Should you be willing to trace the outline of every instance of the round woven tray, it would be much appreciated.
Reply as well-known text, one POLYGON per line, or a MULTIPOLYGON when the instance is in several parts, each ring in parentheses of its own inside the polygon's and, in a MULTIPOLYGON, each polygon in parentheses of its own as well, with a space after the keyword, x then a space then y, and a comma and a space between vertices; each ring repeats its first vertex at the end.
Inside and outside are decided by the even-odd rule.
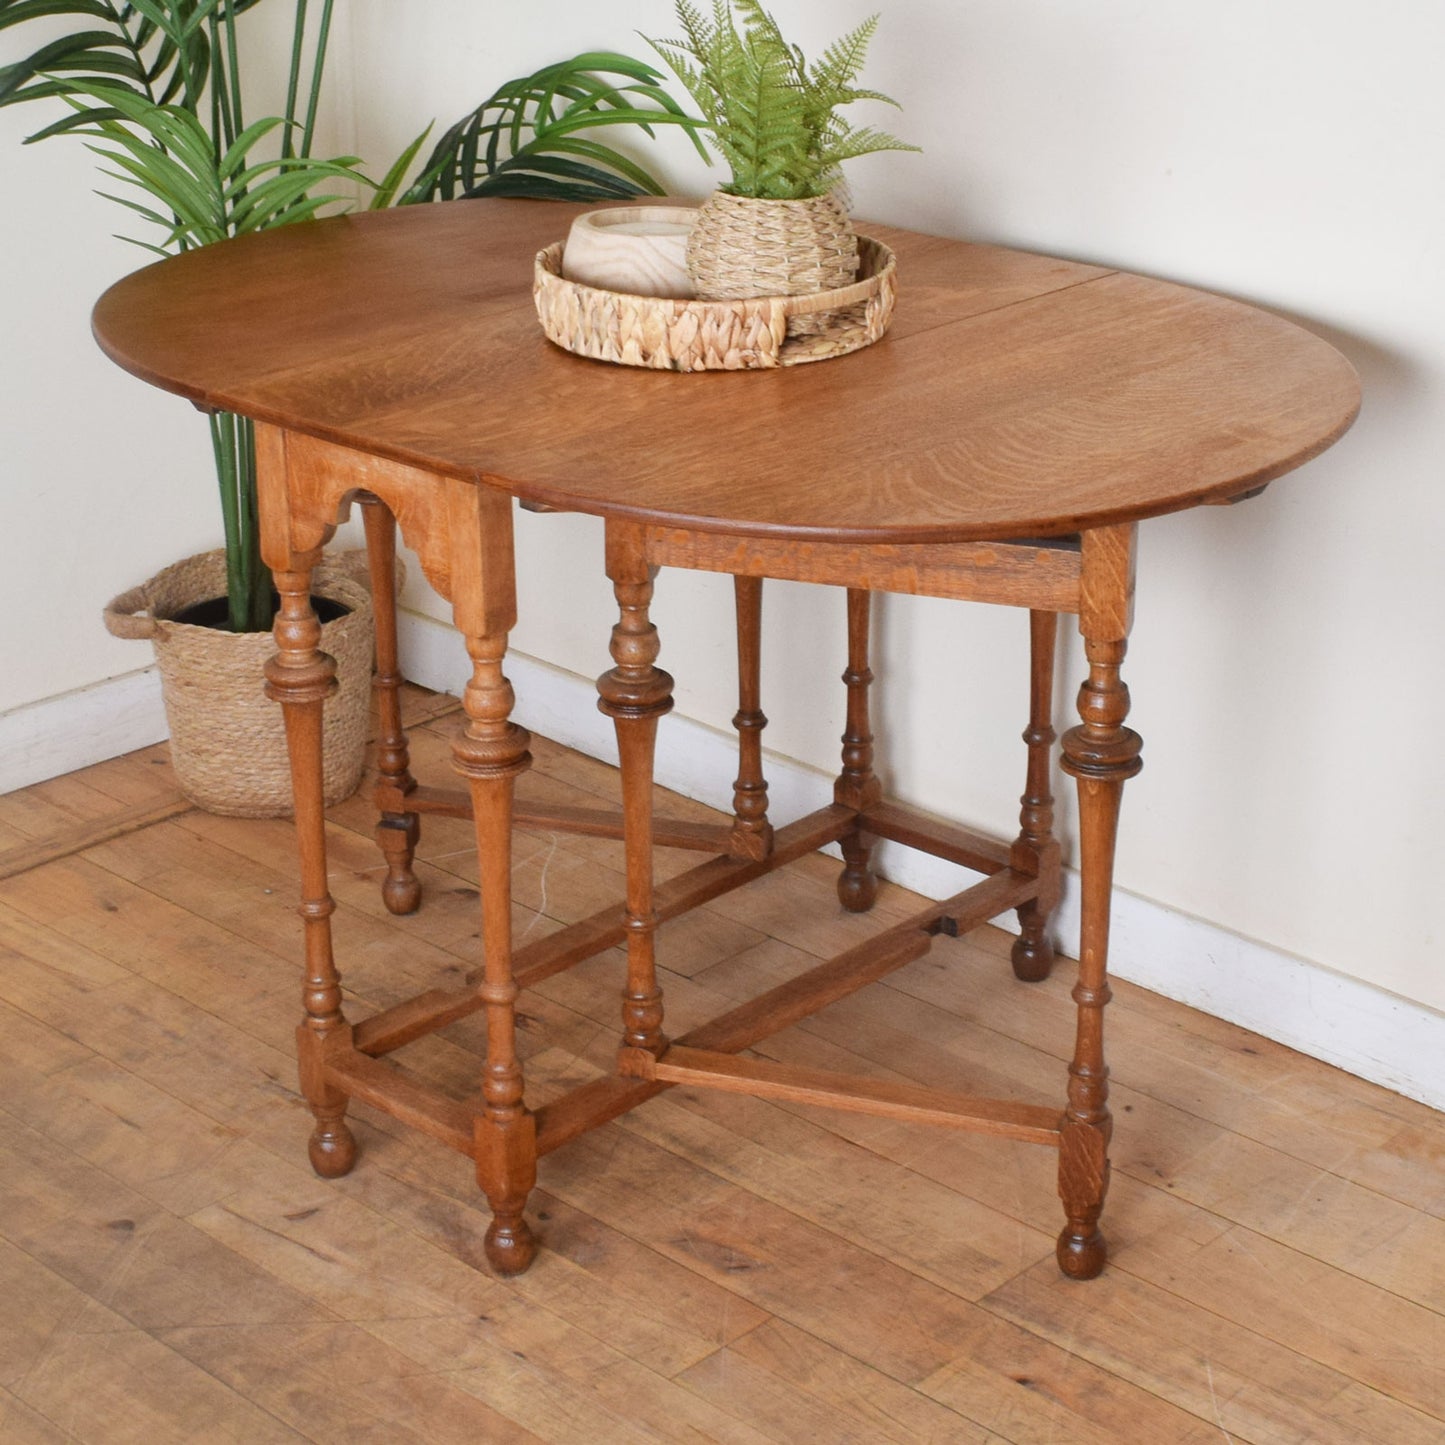
POLYGON ((582 356, 625 365, 684 371, 760 369, 823 360, 856 351, 880 339, 889 327, 896 299, 896 261, 890 247, 859 235, 859 276, 852 285, 801 296, 759 297, 723 301, 681 300, 631 295, 594 288, 565 279, 560 272, 564 243, 556 242, 536 255, 533 296, 544 332, 556 345, 582 356), (807 316, 808 335, 789 322, 807 316))

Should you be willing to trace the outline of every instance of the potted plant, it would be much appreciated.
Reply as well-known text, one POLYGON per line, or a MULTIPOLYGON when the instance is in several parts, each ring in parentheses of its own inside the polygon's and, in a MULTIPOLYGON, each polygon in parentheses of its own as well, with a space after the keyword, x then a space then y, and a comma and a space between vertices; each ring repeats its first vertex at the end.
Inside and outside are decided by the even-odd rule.
MULTIPOLYGON (((326 205, 344 202, 332 183, 367 192, 372 206, 480 195, 524 195, 581 200, 626 199, 663 189, 643 166, 585 133, 605 125, 694 124, 657 84, 661 74, 642 62, 607 52, 586 53, 509 83, 443 134, 404 193, 401 185, 429 133, 418 136, 378 183, 366 177, 356 156, 318 158, 313 152, 334 0, 324 0, 308 18, 308 0, 295 0, 284 114, 248 122, 236 21, 261 0, 44 0, 0 0, 0 32, 39 20, 47 38, 33 53, 0 69, 0 105, 59 97, 69 112, 29 137, 29 142, 64 133, 82 136, 126 192, 109 195, 156 229, 135 243, 164 256, 260 229, 305 221, 326 205), (75 28, 56 37, 55 22, 69 18, 75 28)), ((260 817, 289 811, 289 775, 280 711, 261 695, 261 667, 269 652, 275 597, 259 548, 252 427, 242 418, 216 413, 209 420, 221 500, 225 548, 167 569, 106 608, 107 625, 119 635, 153 639, 159 659, 178 781, 192 800, 211 811, 260 817)), ((355 789, 363 766, 372 631, 369 599, 355 568, 328 562, 317 573, 324 648, 337 657, 340 688, 326 708, 327 799, 335 802, 355 789)))
POLYGON ((846 210, 833 191, 843 162, 877 150, 918 150, 872 127, 856 128, 838 113, 841 107, 866 98, 897 105, 886 96, 855 86, 878 21, 876 14, 827 48, 818 64, 809 65, 800 49, 786 42, 775 19, 754 0, 714 0, 711 21, 689 0, 677 0, 676 13, 684 33, 680 40, 650 41, 697 103, 714 146, 731 171, 731 182, 717 189, 703 206, 689 238, 688 267, 699 296, 709 299, 805 294, 851 284, 858 270, 857 244, 846 210))

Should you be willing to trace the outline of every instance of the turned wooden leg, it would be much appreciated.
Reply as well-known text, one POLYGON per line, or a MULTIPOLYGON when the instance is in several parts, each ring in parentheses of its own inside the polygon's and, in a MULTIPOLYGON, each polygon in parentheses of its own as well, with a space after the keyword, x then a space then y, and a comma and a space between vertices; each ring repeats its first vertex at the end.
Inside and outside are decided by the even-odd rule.
POLYGON ((739 739, 739 773, 734 785, 734 822, 728 851, 731 857, 758 860, 768 857, 772 847, 773 829, 767 817, 767 784, 763 775, 761 737, 768 720, 760 708, 761 608, 763 578, 739 576, 734 578, 737 633, 739 707, 733 721, 739 739))
MULTIPOLYGON (((871 594, 864 589, 847 590, 848 665, 842 679, 847 689, 846 729, 842 739, 842 769, 834 790, 835 802, 861 811, 877 805, 881 798, 881 784, 873 772, 873 741, 869 721, 868 689, 874 678, 869 666, 869 639, 871 594)), ((839 840, 845 863, 836 887, 842 907, 851 912, 865 912, 873 906, 877 893, 877 879, 870 866, 873 840, 866 832, 856 828, 839 840)))
POLYGON ((476 1171, 494 1215, 485 1237, 485 1252, 495 1272, 505 1275, 520 1273, 530 1264, 537 1246, 523 1213, 536 1176, 535 1120, 523 1103, 523 1075, 516 1048, 515 1001, 519 992, 512 973, 511 900, 512 804, 515 778, 530 766, 529 735, 509 719, 514 700, 511 686, 502 672, 506 633, 465 638, 474 671, 462 697, 467 721, 452 745, 456 770, 467 780, 472 798, 478 850, 482 918, 483 980, 478 990, 485 1003, 487 1053, 482 1082, 483 1112, 476 1121, 476 1171))
POLYGON ((1020 834, 1013 847, 1012 865, 1039 877, 1040 894, 1017 910, 1021 932, 1012 949, 1012 967, 1020 980, 1036 981, 1048 978, 1055 956, 1049 933, 1050 917, 1058 902, 1060 883, 1059 847, 1052 835, 1053 799, 1050 789, 1051 750, 1056 736, 1052 726, 1052 690, 1058 614, 1033 610, 1030 614, 1031 658, 1029 724, 1023 735, 1028 751, 1025 791, 1021 799, 1020 834))
POLYGON ((374 682, 379 718, 376 800, 380 815, 375 837, 386 861, 387 875, 382 885, 382 897, 390 913, 402 915, 414 912, 421 902, 421 885, 412 868, 419 832, 418 814, 405 808, 405 799, 417 786, 409 770, 408 741, 401 718, 395 583, 396 526, 393 512, 378 498, 366 492, 359 496, 365 528, 375 627, 377 669, 374 682))
POLYGON ((658 1058, 665 1050, 662 994, 656 978, 652 843, 652 786, 657 720, 672 708, 673 679, 655 666, 660 644, 649 614, 655 571, 647 565, 640 528, 610 523, 607 530, 607 567, 621 615, 612 632, 610 649, 615 666, 598 679, 599 708, 614 719, 622 779, 626 868, 627 976, 623 999, 623 1050, 640 1049, 658 1058))
POLYGON ((1077 1005, 1077 1033, 1060 1140, 1059 1189, 1067 1221, 1056 1246, 1060 1270, 1075 1279, 1093 1278, 1105 1265, 1106 1245, 1098 1226, 1109 1179, 1108 1148, 1113 1124, 1107 1107, 1108 1077, 1104 1048, 1104 1011, 1110 997, 1107 970, 1111 891, 1118 817, 1124 782, 1140 771, 1141 738, 1125 725, 1130 694, 1119 676, 1128 632, 1133 528, 1123 526, 1085 535, 1085 605, 1080 614, 1090 672, 1077 699, 1082 723, 1064 734, 1064 770, 1077 780, 1080 808, 1081 927, 1078 981, 1072 993, 1077 1005), (1091 579, 1098 589, 1091 599, 1091 579))
POLYGON ((340 980, 333 958, 330 919, 336 907, 328 891, 323 793, 322 721, 323 701, 335 690, 335 661, 318 650, 320 627, 310 602, 310 579, 319 551, 292 559, 294 570, 274 572, 281 605, 273 629, 278 651, 266 665, 267 695, 282 704, 291 769, 301 877, 300 914, 304 923, 306 974, 303 992, 304 1018, 297 1032, 300 1087, 316 1119, 309 1143, 309 1157, 315 1171, 328 1179, 346 1174, 355 1162, 357 1144, 345 1120, 348 1098, 325 1081, 324 1062, 328 1049, 350 1045, 351 1030, 342 1012, 340 980))

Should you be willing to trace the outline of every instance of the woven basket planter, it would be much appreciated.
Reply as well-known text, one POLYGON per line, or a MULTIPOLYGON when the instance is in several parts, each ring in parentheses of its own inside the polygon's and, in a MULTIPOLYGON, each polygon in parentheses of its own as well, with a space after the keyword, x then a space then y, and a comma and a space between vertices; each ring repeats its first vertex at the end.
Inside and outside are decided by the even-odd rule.
MULTIPOLYGON (((104 613, 107 628, 118 637, 151 639, 159 666, 174 771, 182 793, 201 809, 221 815, 254 818, 292 815, 290 771, 281 707, 264 696, 263 666, 276 650, 270 632, 238 634, 172 620, 190 606, 226 595, 225 553, 217 550, 178 562, 110 603, 104 613)), ((374 634, 371 598, 355 566, 328 558, 316 569, 314 592, 351 610, 321 627, 321 649, 337 659, 339 687, 324 705, 324 795, 328 806, 349 797, 360 783, 367 739, 374 634)))
POLYGON ((769 200, 737 196, 718 190, 702 205, 688 240, 687 266, 700 298, 718 300, 804 295, 845 287, 855 280, 859 266, 858 243, 846 210, 834 193, 802 200, 769 200))

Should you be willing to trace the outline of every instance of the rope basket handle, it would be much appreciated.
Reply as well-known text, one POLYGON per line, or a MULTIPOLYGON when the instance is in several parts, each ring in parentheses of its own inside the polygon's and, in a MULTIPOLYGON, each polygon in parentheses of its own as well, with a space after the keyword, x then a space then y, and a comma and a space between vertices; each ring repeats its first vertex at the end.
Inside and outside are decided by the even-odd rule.
POLYGON ((124 639, 145 640, 153 639, 159 631, 156 619, 149 611, 151 604, 147 585, 143 585, 119 594, 107 604, 103 613, 104 625, 113 636, 124 639))
POLYGON ((863 280, 846 286, 825 291, 778 298, 787 316, 798 316, 841 309, 870 299, 877 294, 878 286, 875 273, 863 280))

